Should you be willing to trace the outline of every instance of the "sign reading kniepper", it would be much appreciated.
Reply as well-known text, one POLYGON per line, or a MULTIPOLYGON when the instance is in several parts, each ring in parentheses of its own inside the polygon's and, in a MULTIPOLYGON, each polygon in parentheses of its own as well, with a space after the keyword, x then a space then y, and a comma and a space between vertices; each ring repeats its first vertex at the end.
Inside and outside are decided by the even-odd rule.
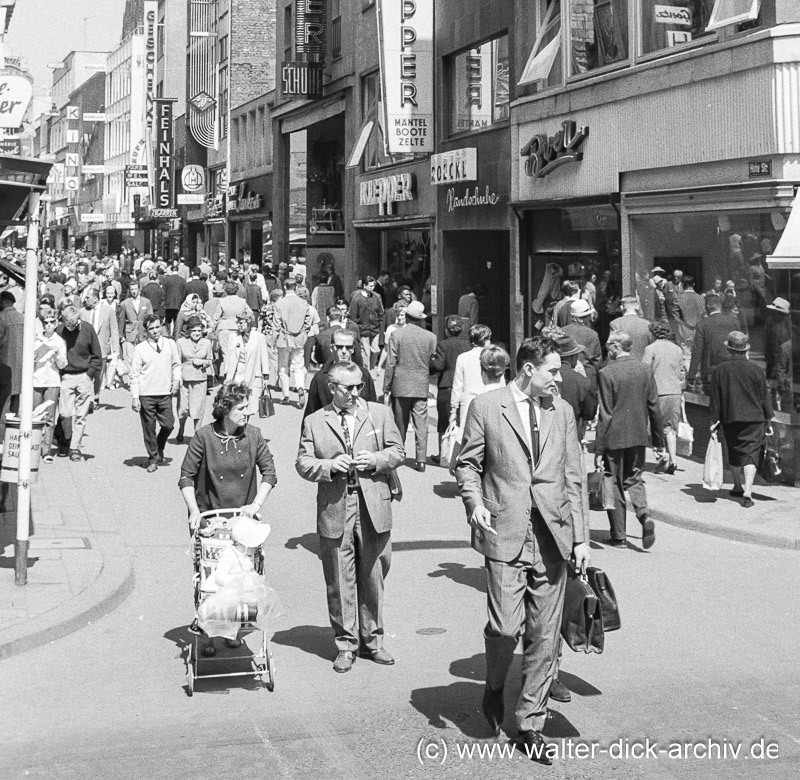
POLYGON ((434 91, 433 24, 434 0, 378 0, 378 28, 383 101, 383 108, 385 115, 386 145, 389 153, 426 153, 434 151, 433 117, 434 113, 434 91))
POLYGON ((174 148, 173 125, 173 99, 155 98, 155 105, 156 147, 155 154, 155 206, 160 209, 174 209, 173 162, 174 148))
POLYGON ((401 173, 360 182, 359 193, 359 202, 361 206, 379 205, 379 215, 392 214, 391 203, 414 200, 414 176, 409 173, 401 173))

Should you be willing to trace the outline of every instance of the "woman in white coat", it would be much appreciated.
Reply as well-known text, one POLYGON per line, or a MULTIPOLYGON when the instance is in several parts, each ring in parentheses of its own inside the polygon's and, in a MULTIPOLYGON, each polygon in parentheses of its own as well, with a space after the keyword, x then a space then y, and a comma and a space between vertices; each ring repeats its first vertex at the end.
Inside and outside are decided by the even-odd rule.
POLYGON ((269 378, 269 358, 266 337, 254 327, 255 319, 251 310, 247 309, 236 316, 237 332, 230 338, 225 382, 245 383, 251 390, 247 412, 248 418, 258 413, 259 400, 269 378))

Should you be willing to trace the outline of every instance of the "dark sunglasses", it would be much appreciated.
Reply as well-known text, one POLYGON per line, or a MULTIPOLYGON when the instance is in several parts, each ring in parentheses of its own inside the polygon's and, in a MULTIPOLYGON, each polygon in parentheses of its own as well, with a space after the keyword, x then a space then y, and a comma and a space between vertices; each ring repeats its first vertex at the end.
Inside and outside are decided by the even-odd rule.
POLYGON ((347 345, 335 344, 334 343, 333 348, 337 349, 341 349, 354 350, 355 346, 354 344, 347 345))
POLYGON ((355 384, 345 385, 340 383, 336 383, 338 387, 346 391, 351 393, 355 391, 360 392, 364 386, 364 382, 355 384))

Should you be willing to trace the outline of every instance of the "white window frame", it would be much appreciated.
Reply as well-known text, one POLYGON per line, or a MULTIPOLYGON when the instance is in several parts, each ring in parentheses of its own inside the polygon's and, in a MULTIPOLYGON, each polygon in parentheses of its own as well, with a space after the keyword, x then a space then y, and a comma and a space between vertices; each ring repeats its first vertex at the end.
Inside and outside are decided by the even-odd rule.
POLYGON ((548 7, 527 62, 517 85, 521 86, 547 80, 560 51, 563 33, 561 15, 562 0, 559 4, 559 13, 555 12, 556 5, 555 1, 548 7), (557 25, 558 33, 550 42, 542 47, 542 42, 547 34, 553 30, 557 25))
POLYGON ((725 13, 724 8, 727 0, 716 0, 706 29, 708 31, 715 30, 736 24, 756 19, 759 13, 761 0, 750 0, 750 6, 748 11, 727 17, 723 15, 725 13))

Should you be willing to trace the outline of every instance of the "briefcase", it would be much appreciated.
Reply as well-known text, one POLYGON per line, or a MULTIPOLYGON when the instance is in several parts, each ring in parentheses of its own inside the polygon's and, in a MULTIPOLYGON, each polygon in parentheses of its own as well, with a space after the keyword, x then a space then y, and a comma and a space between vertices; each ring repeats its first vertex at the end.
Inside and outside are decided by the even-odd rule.
POLYGON ((600 469, 587 474, 587 485, 590 509, 596 511, 602 511, 614 509, 614 478, 600 469))
POLYGON ((604 644, 603 618, 599 599, 590 585, 587 576, 575 572, 572 566, 568 565, 561 629, 562 637, 573 651, 588 653, 602 653, 604 644))
POLYGON ((273 416, 275 413, 274 403, 270 392, 269 387, 265 386, 259 399, 259 418, 267 418, 273 416))
POLYGON ((762 447, 760 461, 758 465, 758 473, 766 482, 780 482, 783 471, 782 457, 776 445, 772 435, 766 435, 762 447))
POLYGON ((596 567, 587 567, 587 576, 589 583, 600 603, 604 632, 619 630, 621 626, 621 622, 615 593, 606 573, 596 567))

